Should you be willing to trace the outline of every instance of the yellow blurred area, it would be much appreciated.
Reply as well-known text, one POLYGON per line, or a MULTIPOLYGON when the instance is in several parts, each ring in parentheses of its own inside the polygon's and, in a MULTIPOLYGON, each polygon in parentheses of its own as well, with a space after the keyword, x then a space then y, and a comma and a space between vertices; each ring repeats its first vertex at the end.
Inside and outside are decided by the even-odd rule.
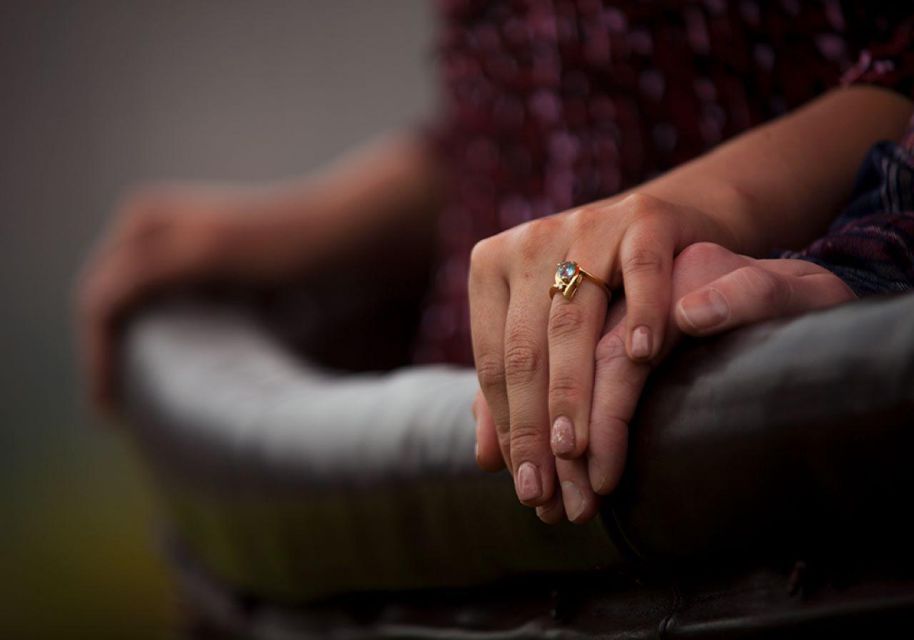
POLYGON ((41 459, 33 459, 29 469, 16 479, 20 490, 3 509, 6 519, 0 602, 5 610, 0 622, 0 638, 173 638, 179 626, 170 580, 157 553, 153 500, 146 480, 123 445, 113 444, 75 455, 70 451, 54 450, 41 459))

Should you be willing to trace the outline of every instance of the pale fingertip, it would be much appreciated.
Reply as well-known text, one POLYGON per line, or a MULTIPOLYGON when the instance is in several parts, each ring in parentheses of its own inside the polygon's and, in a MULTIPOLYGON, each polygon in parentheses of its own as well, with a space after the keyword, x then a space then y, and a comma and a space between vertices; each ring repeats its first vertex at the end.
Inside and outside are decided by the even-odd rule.
POLYGON ((482 471, 491 473, 499 471, 505 467, 504 463, 499 452, 493 456, 490 451, 488 456, 479 450, 478 444, 477 442, 476 458, 475 460, 478 467, 482 471))
POLYGON ((561 484, 563 502, 568 520, 572 522, 577 522, 587 509, 587 502, 582 492, 574 482, 570 481, 564 481, 561 484))
POLYGON ((572 455, 575 449, 576 444, 574 425, 568 417, 564 416, 559 416, 554 422, 552 428, 550 442, 552 450, 555 455, 563 458, 572 455))
POLYGON ((607 495, 615 489, 617 482, 617 474, 612 471, 605 461, 599 460, 595 458, 591 458, 588 462, 588 476, 594 493, 601 495, 607 495))
POLYGON ((699 333, 708 331, 724 323, 730 315, 730 310, 726 300, 716 289, 706 289, 701 291, 694 292, 682 298, 677 305, 677 317, 681 319, 680 324, 682 329, 688 333, 699 333))
POLYGON ((648 360, 652 355, 653 344, 651 331, 647 326, 641 325, 632 330, 630 341, 630 354, 633 359, 638 360, 648 360))
POLYGON ((524 462, 518 468, 515 481, 516 492, 518 498, 522 503, 529 504, 533 503, 541 499, 543 495, 543 484, 540 476, 540 472, 536 465, 530 462, 524 462))
POLYGON ((535 513, 540 520, 546 524, 553 525, 559 523, 561 520, 564 512, 561 501, 559 501, 551 504, 538 506, 535 509, 535 513))

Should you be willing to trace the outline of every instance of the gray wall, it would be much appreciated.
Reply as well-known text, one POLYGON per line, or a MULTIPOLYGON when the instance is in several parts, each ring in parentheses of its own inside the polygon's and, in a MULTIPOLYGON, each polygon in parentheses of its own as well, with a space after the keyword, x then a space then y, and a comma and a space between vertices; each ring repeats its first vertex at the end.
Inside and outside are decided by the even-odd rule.
POLYGON ((431 54, 432 8, 420 0, 190 0, 20 1, 0 4, 0 299, 2 306, 0 398, 0 584, 0 637, 60 635, 123 636, 129 623, 132 637, 157 636, 172 614, 166 581, 151 549, 149 497, 123 438, 109 428, 96 428, 81 402, 70 331, 69 293, 79 265, 123 187, 156 178, 243 180, 281 177, 303 173, 376 132, 414 121, 432 110, 433 92, 431 54))

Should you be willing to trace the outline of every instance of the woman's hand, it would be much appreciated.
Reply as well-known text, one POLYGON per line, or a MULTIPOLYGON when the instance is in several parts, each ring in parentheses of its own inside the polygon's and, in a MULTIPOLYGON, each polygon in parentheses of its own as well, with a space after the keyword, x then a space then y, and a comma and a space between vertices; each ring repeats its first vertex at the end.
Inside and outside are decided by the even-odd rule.
MULTIPOLYGON (((608 305, 607 292, 593 283, 584 281, 571 301, 558 294, 550 300, 547 294, 558 262, 570 259, 614 288, 624 284, 628 304, 623 330, 615 333, 612 347, 639 363, 647 363, 656 357, 664 343, 672 290, 671 276, 674 255, 699 239, 730 243, 734 233, 705 212, 637 193, 621 199, 599 202, 516 227, 479 243, 472 253, 469 286, 473 347, 480 385, 494 419, 502 457, 512 471, 519 500, 529 506, 544 506, 555 496, 555 457, 571 462, 587 451, 589 438, 603 443, 606 435, 590 420, 594 382, 594 354, 603 331, 608 305)), ((603 490, 613 481, 599 465, 591 466, 589 483, 586 466, 559 464, 574 468, 575 484, 603 490)))
MULTIPOLYGON (((664 357, 683 334, 706 336, 767 319, 798 314, 835 305, 854 299, 854 293, 834 274, 810 262, 799 260, 758 260, 736 254, 711 242, 688 246, 675 260, 672 279, 674 304, 669 308, 670 326, 658 357, 664 357)), ((651 366, 627 358, 623 347, 625 302, 617 301, 609 312, 605 334, 598 343, 595 353, 591 434, 586 463, 576 460, 556 460, 558 478, 562 487, 562 499, 557 495, 536 509, 545 522, 556 522, 565 515, 574 522, 585 522, 597 512, 597 498, 589 487, 579 485, 586 464, 590 478, 605 477, 607 483, 592 488, 599 493, 611 492, 621 475, 625 458, 628 426, 651 366)), ((502 458, 498 446, 495 423, 480 392, 474 405, 474 413, 477 417, 477 458, 482 469, 498 468, 502 458)))

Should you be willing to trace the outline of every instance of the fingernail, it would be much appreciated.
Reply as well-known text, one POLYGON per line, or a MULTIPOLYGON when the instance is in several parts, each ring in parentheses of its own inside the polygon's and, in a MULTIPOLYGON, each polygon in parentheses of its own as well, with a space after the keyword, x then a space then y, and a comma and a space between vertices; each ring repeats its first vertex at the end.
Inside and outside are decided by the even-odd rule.
POLYGON ((556 455, 567 455, 573 452, 575 447, 575 439, 574 426, 570 419, 564 416, 559 416, 553 423, 551 435, 551 448, 556 455))
POLYGON ((729 316, 729 308, 723 296, 713 289, 708 289, 685 297, 680 302, 681 313, 686 321, 693 327, 697 329, 706 329, 722 323, 729 316))
POLYGON ((573 521, 577 519, 585 509, 586 505, 583 495, 579 488, 572 481, 565 481, 561 483, 563 500, 567 516, 569 520, 573 521))
POLYGON ((600 495, 604 495, 607 493, 606 486, 608 483, 608 471, 602 463, 591 457, 588 462, 588 473, 591 486, 594 492, 600 495))
POLYGON ((651 353, 651 337, 650 330, 645 326, 640 326, 635 328, 632 334, 632 341, 631 346, 632 356, 636 358, 648 358, 651 353))
POLYGON ((537 467, 529 462, 524 462, 518 469, 516 479, 516 489, 518 497, 522 502, 527 502, 539 499, 542 494, 542 487, 537 467))
POLYGON ((556 509, 555 505, 541 505, 536 507, 535 510, 537 517, 543 522, 547 524, 555 524, 560 517, 557 518, 556 509))

